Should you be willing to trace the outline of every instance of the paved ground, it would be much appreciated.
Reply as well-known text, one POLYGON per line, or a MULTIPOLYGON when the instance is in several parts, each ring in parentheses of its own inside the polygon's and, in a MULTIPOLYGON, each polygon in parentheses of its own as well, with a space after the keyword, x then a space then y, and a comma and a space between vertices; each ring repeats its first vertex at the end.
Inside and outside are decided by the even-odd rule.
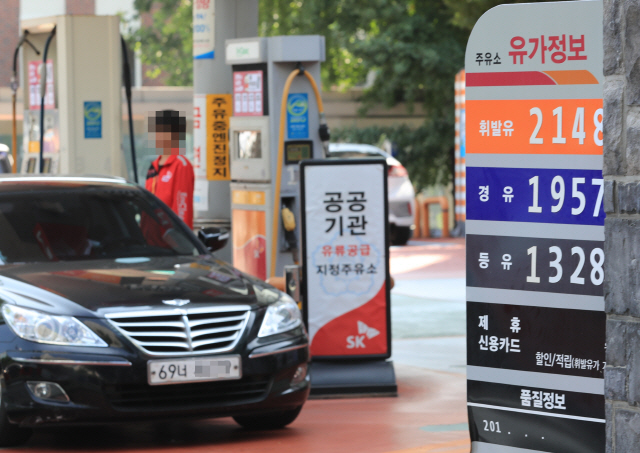
POLYGON ((393 356, 399 389, 398 398, 370 398, 309 401, 300 416, 288 429, 272 432, 249 432, 240 428, 230 419, 58 429, 37 432, 27 446, 13 451, 108 451, 131 452, 137 451, 190 452, 273 452, 330 453, 334 452, 401 453, 468 453, 470 448, 467 429, 464 333, 465 329, 464 240, 441 240, 437 241, 412 241, 407 247, 393 247, 391 251, 391 270, 397 283, 392 293, 393 356))
POLYGON ((466 367, 465 320, 466 314, 465 291, 465 248, 463 238, 450 240, 412 241, 405 247, 391 247, 391 271, 396 283, 392 293, 392 310, 393 358, 399 385, 399 400, 409 395, 402 395, 402 384, 412 381, 420 372, 425 378, 425 386, 441 385, 436 392, 451 393, 452 398, 447 401, 447 410, 442 409, 435 395, 423 394, 418 406, 422 408, 416 415, 424 423, 419 429, 426 433, 447 435, 446 441, 439 437, 420 438, 415 436, 413 441, 423 441, 422 445, 401 451, 405 453, 438 452, 468 453, 470 448, 468 432, 466 405, 466 367))

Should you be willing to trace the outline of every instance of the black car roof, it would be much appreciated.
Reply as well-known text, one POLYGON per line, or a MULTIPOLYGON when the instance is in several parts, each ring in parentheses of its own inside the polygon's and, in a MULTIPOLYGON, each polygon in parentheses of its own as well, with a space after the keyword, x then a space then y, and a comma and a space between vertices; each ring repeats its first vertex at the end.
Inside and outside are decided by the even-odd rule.
POLYGON ((137 188, 137 186, 128 182, 123 178, 108 176, 69 176, 47 175, 26 175, 6 174, 0 176, 0 193, 15 192, 22 192, 30 190, 55 189, 84 189, 92 187, 105 187, 117 189, 137 188))

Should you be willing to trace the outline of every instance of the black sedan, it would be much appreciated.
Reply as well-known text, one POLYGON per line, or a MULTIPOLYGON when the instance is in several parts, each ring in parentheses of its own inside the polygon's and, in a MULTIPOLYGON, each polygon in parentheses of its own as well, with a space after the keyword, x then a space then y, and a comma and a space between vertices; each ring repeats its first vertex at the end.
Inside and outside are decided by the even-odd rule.
POLYGON ((115 178, 25 177, 0 177, 0 311, 0 445, 5 446, 27 440, 31 428, 48 425, 168 418, 233 416, 238 423, 249 428, 280 428, 294 421, 309 394, 308 340, 296 302, 285 294, 213 257, 210 253, 224 245, 229 234, 212 228, 199 231, 198 238, 161 202, 145 190, 115 178))

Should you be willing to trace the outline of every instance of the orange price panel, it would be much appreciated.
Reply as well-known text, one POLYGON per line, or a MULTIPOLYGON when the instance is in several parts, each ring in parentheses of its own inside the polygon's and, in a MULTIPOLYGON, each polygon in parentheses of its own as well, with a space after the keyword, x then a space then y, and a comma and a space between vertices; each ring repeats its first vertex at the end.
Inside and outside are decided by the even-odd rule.
POLYGON ((602 126, 603 116, 603 99, 558 99, 554 100, 467 100, 466 127, 467 153, 522 154, 562 154, 601 155, 603 142, 602 126))

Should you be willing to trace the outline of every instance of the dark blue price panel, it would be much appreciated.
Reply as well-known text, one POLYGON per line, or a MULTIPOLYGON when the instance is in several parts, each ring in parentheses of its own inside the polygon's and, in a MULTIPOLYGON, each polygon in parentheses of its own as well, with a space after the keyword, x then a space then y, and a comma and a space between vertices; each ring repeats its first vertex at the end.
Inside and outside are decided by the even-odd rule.
POLYGON ((467 286, 587 295, 603 295, 602 285, 604 280, 604 257, 603 241, 595 241, 531 238, 467 234, 467 286))
POLYGON ((605 410, 604 396, 595 394, 551 389, 520 385, 511 385, 469 380, 467 384, 468 403, 497 406, 540 413, 541 415, 548 414, 554 414, 601 419, 605 410))
POLYGON ((467 218, 471 220, 485 220, 592 225, 604 225, 603 196, 604 190, 602 170, 537 169, 466 167, 467 193, 467 218))
POLYGON ((467 302, 467 364, 484 367, 595 378, 603 378, 603 371, 605 364, 605 328, 606 316, 604 312, 596 311, 552 308, 473 302, 467 302))
POLYGON ((523 451, 530 451, 556 453, 601 453, 605 451, 605 423, 601 422, 582 419, 544 416, 536 414, 499 410, 483 407, 475 407, 470 405, 468 409, 469 415, 471 440, 476 441, 519 448, 523 451))

